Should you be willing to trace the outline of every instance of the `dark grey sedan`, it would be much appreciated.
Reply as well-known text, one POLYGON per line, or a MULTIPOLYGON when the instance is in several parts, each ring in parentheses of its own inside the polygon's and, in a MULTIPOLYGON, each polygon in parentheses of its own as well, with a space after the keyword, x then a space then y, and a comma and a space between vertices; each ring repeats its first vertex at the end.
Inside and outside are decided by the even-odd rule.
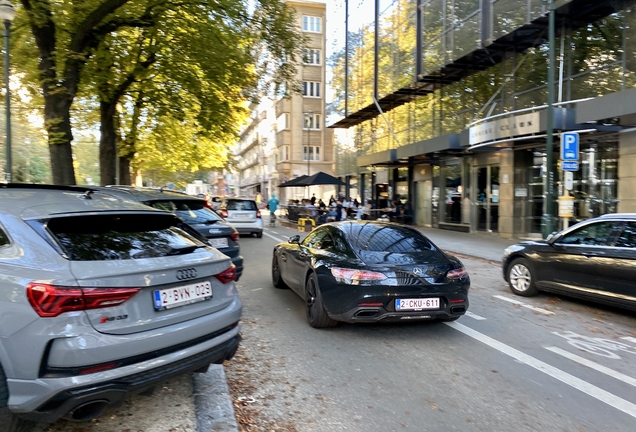
POLYGON ((636 214, 609 214, 601 217, 588 220, 575 225, 561 232, 551 234, 547 240, 522 242, 509 247, 504 251, 503 266, 503 275, 513 293, 523 296, 534 296, 542 290, 629 309, 636 310, 636 214))

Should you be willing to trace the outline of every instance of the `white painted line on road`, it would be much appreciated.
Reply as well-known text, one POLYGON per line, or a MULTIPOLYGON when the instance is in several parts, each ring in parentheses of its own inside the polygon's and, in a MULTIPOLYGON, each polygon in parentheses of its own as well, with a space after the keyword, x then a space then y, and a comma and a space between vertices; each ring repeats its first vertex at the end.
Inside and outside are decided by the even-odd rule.
POLYGON ((604 366, 581 357, 577 355, 561 349, 557 347, 545 347, 546 349, 597 371, 603 373, 616 379, 624 382, 628 384, 636 387, 636 379, 604 366))
POLYGON ((621 337, 621 339, 629 341, 633 343, 636 343, 636 338, 634 337, 627 336, 625 337, 621 337))
POLYGON ((524 307, 535 311, 546 315, 555 315, 555 313, 551 311, 533 306, 519 301, 511 298, 499 295, 493 295, 493 297, 524 307))
POLYGON ((456 322, 449 322, 445 324, 454 329, 487 345, 496 350, 513 358, 521 363, 525 364, 574 388, 631 416, 636 418, 636 405, 572 375, 535 358, 464 325, 456 322))
POLYGON ((263 235, 264 235, 273 239, 280 243, 281 239, 282 238, 276 237, 274 236, 265 231, 263 231, 263 235))
POLYGON ((464 314, 467 316, 472 318, 476 320, 486 320, 486 318, 473 313, 469 311, 468 311, 464 314))
POLYGON ((255 288, 257 289, 252 289, 252 291, 256 291, 264 289, 262 288, 255 288))

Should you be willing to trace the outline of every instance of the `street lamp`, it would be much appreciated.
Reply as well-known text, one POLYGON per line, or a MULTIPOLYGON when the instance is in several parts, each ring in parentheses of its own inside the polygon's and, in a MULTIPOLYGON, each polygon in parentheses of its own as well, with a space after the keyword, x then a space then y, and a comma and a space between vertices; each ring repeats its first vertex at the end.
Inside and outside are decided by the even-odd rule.
POLYGON ((12 4, 7 0, 0 0, 0 18, 4 23, 4 43, 5 49, 4 70, 5 92, 6 126, 6 164, 5 173, 7 183, 11 182, 12 172, 11 145, 11 123, 9 77, 9 33, 11 23, 15 17, 15 10, 12 4))
POLYGON ((313 120, 312 118, 313 114, 313 110, 309 110, 307 113, 306 121, 307 135, 307 149, 306 153, 307 161, 307 174, 309 177, 310 173, 310 127, 313 120))
POLYGON ((549 46, 547 87, 548 85, 547 100, 546 151, 546 177, 547 186, 545 192, 542 221, 542 235, 545 238, 556 229, 554 214, 554 204, 553 200, 554 192, 554 183, 555 177, 553 163, 554 165, 554 141, 553 137, 554 129, 554 96, 555 36, 555 9, 554 0, 542 0, 542 3, 548 5, 549 11, 549 31, 548 42, 549 46))

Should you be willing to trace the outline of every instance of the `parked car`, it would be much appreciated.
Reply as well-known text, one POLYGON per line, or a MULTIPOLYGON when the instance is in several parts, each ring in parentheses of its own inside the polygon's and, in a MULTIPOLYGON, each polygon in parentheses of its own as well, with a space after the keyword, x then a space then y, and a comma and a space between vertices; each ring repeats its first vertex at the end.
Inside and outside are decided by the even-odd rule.
POLYGON ((243 258, 240 254, 239 233, 233 226, 209 208, 207 200, 176 192, 166 190, 126 186, 108 186, 100 190, 112 195, 144 204, 162 210, 176 214, 181 220, 193 228, 200 234, 207 239, 208 243, 230 257, 236 268, 238 282, 243 272, 243 258))
POLYGON ((183 224, 175 215, 101 193, 90 188, 67 186, 3 184, 0 188, 0 431, 26 430, 28 421, 52 422, 64 416, 77 420, 86 420, 102 415, 109 406, 119 404, 130 394, 149 391, 163 380, 192 371, 205 371, 210 363, 219 363, 232 358, 239 344, 242 306, 235 287, 235 268, 228 257, 180 228, 183 224))
POLYGON ((454 320, 465 314, 469 306, 468 297, 470 279, 462 264, 458 259, 443 252, 417 230, 400 224, 371 221, 348 221, 324 224, 314 230, 301 242, 298 235, 291 237, 287 243, 280 243, 273 249, 272 274, 273 285, 278 288, 290 288, 306 301, 306 313, 309 324, 316 328, 336 326, 338 322, 364 322, 441 319, 447 321, 454 320))
POLYGON ((260 210, 258 208, 255 200, 243 198, 236 197, 232 198, 224 198, 218 210, 221 216, 234 226, 240 234, 249 234, 261 238, 263 231, 263 223, 260 210))
POLYGON ((503 260, 503 274, 513 293, 523 296, 533 296, 542 291, 547 291, 579 298, 585 300, 636 310, 636 214, 608 214, 603 216, 583 221, 561 232, 552 234, 545 240, 524 242, 510 246, 505 250, 503 260))

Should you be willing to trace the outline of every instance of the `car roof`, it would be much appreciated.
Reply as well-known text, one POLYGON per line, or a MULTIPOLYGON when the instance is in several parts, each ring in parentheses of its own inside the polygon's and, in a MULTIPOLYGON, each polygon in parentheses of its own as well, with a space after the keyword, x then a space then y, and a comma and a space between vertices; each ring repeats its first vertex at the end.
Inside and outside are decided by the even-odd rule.
POLYGON ((154 213, 159 211, 137 203, 101 193, 92 187, 78 186, 70 186, 43 184, 23 184, 12 183, 8 184, 0 184, 0 212, 26 219, 45 218, 53 216, 72 215, 70 214, 120 211, 154 213))
POLYGON ((198 201, 204 203, 207 201, 204 199, 174 191, 168 190, 162 188, 158 189, 142 187, 112 185, 103 187, 99 187, 99 190, 105 193, 112 193, 112 194, 125 199, 132 199, 138 201, 145 201, 152 200, 156 201, 163 200, 177 200, 198 201))
POLYGON ((602 215, 597 218, 604 219, 636 219, 636 213, 610 213, 608 214, 602 215))

